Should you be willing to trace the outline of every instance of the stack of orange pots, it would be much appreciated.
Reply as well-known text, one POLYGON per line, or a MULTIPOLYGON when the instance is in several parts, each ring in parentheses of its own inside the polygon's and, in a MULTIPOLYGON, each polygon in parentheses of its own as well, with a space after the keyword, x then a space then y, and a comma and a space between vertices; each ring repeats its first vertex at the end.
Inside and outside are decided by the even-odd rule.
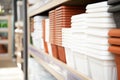
POLYGON ((109 31, 109 35, 110 37, 108 41, 111 45, 109 47, 109 51, 113 53, 115 56, 115 60, 117 68, 118 78, 118 80, 120 80, 120 29, 112 29, 109 31))
POLYGON ((81 9, 80 7, 68 6, 61 6, 55 9, 55 28, 56 26, 55 33, 55 44, 60 45, 58 46, 62 46, 62 28, 70 28, 71 26, 71 16, 76 14, 83 13, 84 12, 83 8, 81 9))
POLYGON ((49 12, 50 26, 50 42, 52 45, 52 52, 54 53, 52 53, 55 58, 57 58, 63 62, 66 63, 65 49, 64 48, 62 45, 62 28, 70 28, 71 26, 71 16, 85 12, 85 8, 84 7, 76 6, 61 6, 57 8, 56 9, 49 12))
POLYGON ((50 25, 50 43, 55 44, 55 10, 53 10, 49 12, 50 25))

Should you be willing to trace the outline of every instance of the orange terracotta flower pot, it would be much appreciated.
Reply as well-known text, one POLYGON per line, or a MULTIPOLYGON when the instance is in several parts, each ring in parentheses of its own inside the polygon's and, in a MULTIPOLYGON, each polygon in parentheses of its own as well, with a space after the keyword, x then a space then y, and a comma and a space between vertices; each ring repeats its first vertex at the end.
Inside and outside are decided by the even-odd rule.
POLYGON ((108 34, 109 36, 114 37, 120 37, 120 29, 111 29, 108 34))
POLYGON ((60 46, 58 46, 58 52, 59 58, 62 62, 66 63, 66 58, 65 51, 64 47, 60 46))
POLYGON ((120 55, 120 46, 109 46, 109 49, 108 50, 114 54, 116 54, 120 55))
POLYGON ((115 54, 115 60, 117 68, 117 72, 118 80, 120 80, 120 55, 115 54))
POLYGON ((120 45, 120 38, 109 38, 108 40, 109 44, 118 45, 120 45))
POLYGON ((5 45, 0 44, 0 54, 7 53, 7 49, 3 46, 5 45))
POLYGON ((43 41, 44 43, 44 49, 46 53, 48 53, 48 49, 47 42, 43 41))
POLYGON ((57 45, 51 44, 52 48, 52 53, 53 57, 57 58, 58 59, 59 58, 58 53, 57 45))
POLYGON ((108 50, 114 54, 115 56, 115 60, 117 68, 117 72, 118 80, 120 80, 120 46, 110 46, 108 50))

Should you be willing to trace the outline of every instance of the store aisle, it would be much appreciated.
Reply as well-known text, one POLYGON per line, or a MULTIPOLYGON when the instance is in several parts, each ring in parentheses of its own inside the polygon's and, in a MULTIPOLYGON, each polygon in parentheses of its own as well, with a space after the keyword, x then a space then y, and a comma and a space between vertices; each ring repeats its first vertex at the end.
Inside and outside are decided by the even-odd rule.
POLYGON ((32 58, 29 58, 29 80, 56 80, 54 76, 53 76, 47 71, 38 63, 32 58))
POLYGON ((23 73, 22 72, 13 61, 0 61, 0 80, 23 80, 23 73))

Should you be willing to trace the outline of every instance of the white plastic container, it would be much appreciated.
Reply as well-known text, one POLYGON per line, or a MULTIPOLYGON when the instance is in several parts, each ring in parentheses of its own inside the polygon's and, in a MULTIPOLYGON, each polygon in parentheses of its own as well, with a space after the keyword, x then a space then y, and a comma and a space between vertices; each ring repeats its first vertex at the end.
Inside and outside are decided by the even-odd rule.
POLYGON ((88 4, 86 7, 86 9, 90 9, 95 8, 106 7, 110 5, 107 5, 107 1, 103 1, 103 2, 94 3, 92 4, 88 4))
POLYGON ((36 22, 40 23, 43 19, 48 18, 47 16, 35 16, 34 18, 34 22, 36 22))
POLYGON ((40 46, 38 40, 36 38, 32 37, 33 43, 33 44, 36 48, 40 48, 40 46))
POLYGON ((52 56, 52 48, 50 43, 48 42, 47 41, 48 51, 49 55, 52 56))
POLYGON ((95 8, 89 9, 86 10, 87 13, 100 12, 107 12, 107 11, 109 7, 110 6, 106 6, 106 7, 95 8))
POLYGON ((100 12, 98 13, 89 13, 86 15, 88 19, 89 18, 111 18, 112 17, 112 13, 104 12, 100 12), (99 15, 99 16, 98 17, 98 15, 99 15))
POLYGON ((43 38, 42 39, 41 37, 40 42, 41 49, 44 49, 44 45, 43 38))
POLYGON ((33 36, 37 38, 42 38, 42 30, 34 30, 33 34, 34 32, 34 35, 33 36), (38 35, 39 35, 39 36, 38 37, 38 35))
POLYGON ((36 48, 40 49, 44 49, 44 45, 43 40, 41 37, 36 36, 36 33, 35 32, 31 33, 31 35, 33 40, 33 44, 36 48))
POLYGON ((81 27, 84 26, 85 23, 83 19, 81 22, 72 22, 71 26, 77 26, 81 27))
POLYGON ((87 43, 97 44, 102 45, 109 45, 108 40, 108 38, 106 37, 99 37, 91 35, 88 35, 87 38, 87 43))
POLYGON ((79 72, 84 74, 89 77, 91 77, 89 64, 88 61, 88 56, 84 54, 82 54, 79 52, 73 51, 74 59, 75 69, 79 72))
POLYGON ((101 60, 114 60, 114 55, 107 51, 97 50, 89 48, 84 47, 83 49, 82 47, 82 51, 84 51, 86 55, 91 56, 89 57, 94 57, 101 60))
POLYGON ((49 23, 49 19, 45 19, 45 27, 46 25, 45 32, 45 38, 46 40, 44 41, 49 42, 50 42, 50 28, 49 23))
POLYGON ((114 23, 114 22, 113 18, 107 17, 109 18, 103 17, 105 18, 88 18, 87 17, 86 22, 93 22, 96 23, 94 22, 105 23, 114 23))
POLYGON ((109 37, 109 35, 108 34, 110 29, 106 29, 96 28, 88 28, 85 33, 96 36, 101 37, 109 37))
POLYGON ((77 27, 73 27, 71 31, 73 32, 71 33, 82 33, 83 32, 84 33, 85 32, 87 27, 83 26, 85 27, 81 27, 79 26, 77 27))
POLYGON ((74 60, 73 53, 71 49, 69 48, 67 48, 65 47, 66 60, 68 66, 73 67, 71 68, 75 69, 74 60))
POLYGON ((86 18, 86 13, 82 13, 82 14, 73 15, 71 18, 71 20, 77 20, 75 19, 82 20, 86 18))
POLYGON ((91 77, 92 75, 92 80, 117 80, 117 75, 116 66, 114 60, 106 60, 98 59, 94 57, 88 57, 90 67, 91 77))
POLYGON ((40 48, 38 40, 36 36, 35 37, 35 33, 31 33, 33 44, 36 48, 40 48))
POLYGON ((102 28, 115 28, 117 26, 113 23, 105 23, 99 24, 101 23, 96 23, 92 22, 94 23, 88 22, 86 25, 89 27, 102 28))
POLYGON ((40 22, 35 22, 34 25, 34 29, 37 30, 42 30, 42 23, 40 22))
POLYGON ((108 51, 109 45, 104 45, 92 44, 89 43, 85 45, 86 47, 98 50, 107 51, 108 51))
POLYGON ((72 32, 71 34, 71 28, 63 28, 62 31, 62 46, 69 48, 72 46, 70 46, 71 42, 71 36, 72 32))

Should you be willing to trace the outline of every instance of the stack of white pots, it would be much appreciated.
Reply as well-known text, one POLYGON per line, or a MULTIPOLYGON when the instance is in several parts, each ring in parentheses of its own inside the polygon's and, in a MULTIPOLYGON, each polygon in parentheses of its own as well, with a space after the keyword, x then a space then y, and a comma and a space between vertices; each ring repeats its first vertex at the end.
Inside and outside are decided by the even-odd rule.
POLYGON ((88 58, 90 69, 91 74, 91 78, 94 80, 117 80, 116 77, 116 67, 114 61, 114 57, 108 50, 109 45, 108 40, 109 36, 108 38, 108 33, 111 28, 115 28, 116 27, 113 19, 112 18, 112 14, 108 13, 107 11, 109 7, 107 4, 107 1, 103 2, 92 4, 87 5, 86 10, 87 16, 86 23, 88 27, 87 32, 86 30, 87 38, 86 52, 89 57, 88 58))
POLYGON ((44 49, 43 43, 42 32, 42 19, 46 18, 47 17, 39 16, 35 16, 34 19, 34 32, 31 33, 32 38, 33 40, 33 44, 36 48, 40 49, 44 49))

